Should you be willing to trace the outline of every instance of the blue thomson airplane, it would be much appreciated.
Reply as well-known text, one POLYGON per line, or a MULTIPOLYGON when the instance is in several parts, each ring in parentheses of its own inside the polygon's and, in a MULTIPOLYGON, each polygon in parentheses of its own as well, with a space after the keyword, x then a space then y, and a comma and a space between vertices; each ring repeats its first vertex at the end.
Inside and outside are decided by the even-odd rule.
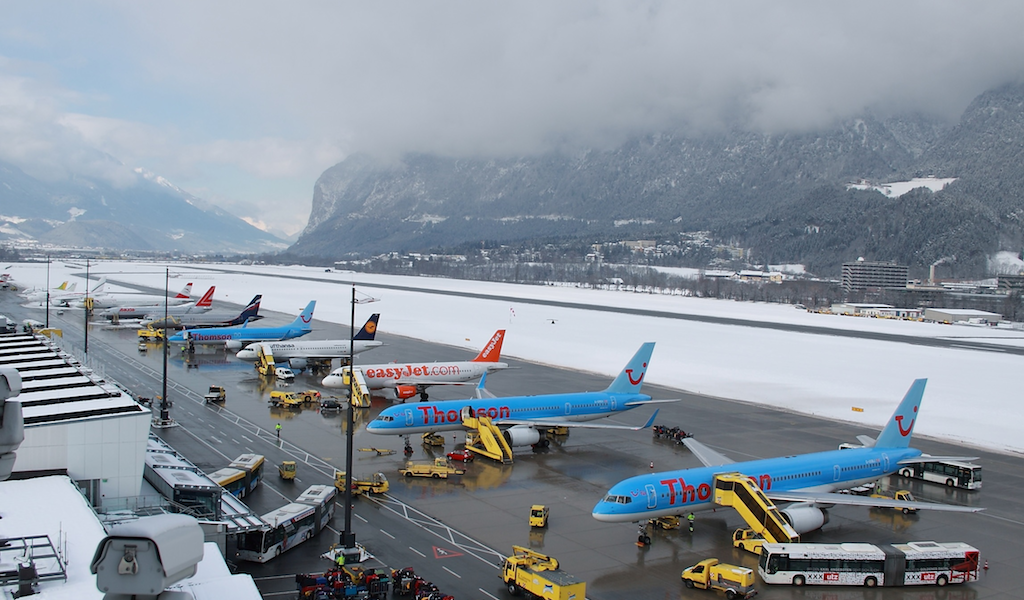
POLYGON ((477 392, 480 397, 476 399, 401 404, 387 408, 373 421, 367 425, 367 432, 384 435, 397 435, 467 429, 462 423, 462 410, 469 407, 474 415, 490 417, 494 425, 502 428, 511 446, 524 446, 537 444, 542 438, 539 430, 557 427, 577 427, 639 430, 651 426, 658 411, 641 427, 590 423, 643 405, 676 400, 654 400, 640 391, 654 345, 650 342, 642 345, 633 357, 608 388, 599 392, 570 393, 496 398, 485 389, 486 373, 481 379, 477 392))
POLYGON ((224 345, 228 350, 238 351, 245 345, 252 342, 265 341, 278 341, 301 337, 311 332, 311 323, 316 301, 311 301, 294 321, 287 325, 275 327, 248 327, 248 321, 240 326, 207 328, 192 330, 186 329, 169 338, 171 343, 186 343, 190 341, 195 344, 214 345, 224 345))
POLYGON ((941 460, 974 460, 966 457, 927 456, 909 445, 927 379, 917 379, 913 384, 872 446, 741 462, 735 462, 689 437, 683 442, 705 466, 636 476, 616 483, 593 509, 592 516, 601 522, 636 522, 659 517, 724 507, 713 502, 716 474, 737 473, 753 480, 771 501, 793 503, 780 511, 798 534, 819 529, 828 520, 825 511, 830 505, 854 505, 885 508, 927 509, 951 511, 976 512, 983 509, 927 502, 903 501, 834 492, 870 483, 895 472, 903 465, 941 460))

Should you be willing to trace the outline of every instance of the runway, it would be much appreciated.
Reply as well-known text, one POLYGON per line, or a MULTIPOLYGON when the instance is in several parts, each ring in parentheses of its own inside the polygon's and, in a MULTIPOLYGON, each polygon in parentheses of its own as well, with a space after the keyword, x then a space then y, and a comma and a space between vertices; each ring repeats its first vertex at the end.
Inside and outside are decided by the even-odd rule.
MULTIPOLYGON (((556 556, 565 570, 586 581, 591 599, 670 598, 710 598, 712 593, 682 588, 679 571, 708 556, 754 568, 757 558, 731 548, 730 533, 743 524, 731 509, 698 515, 695 532, 656 532, 650 548, 636 548, 636 525, 599 523, 589 515, 595 503, 614 482, 642 472, 700 465, 683 447, 653 438, 649 431, 577 430, 545 453, 520 452, 514 465, 504 466, 479 460, 467 466, 467 474, 450 482, 399 478, 397 470, 404 462, 401 439, 369 435, 361 427, 390 402, 376 398, 371 409, 357 409, 356 447, 389 447, 400 451, 392 456, 356 453, 354 473, 385 472, 393 486, 384 501, 356 500, 354 526, 358 540, 390 567, 411 566, 456 598, 510 598, 498 578, 498 561, 517 543, 556 556), (526 512, 534 502, 551 506, 551 524, 546 532, 530 532, 526 512)), ((330 467, 344 462, 344 413, 322 414, 312 410, 279 411, 266 405, 270 389, 250 366, 220 351, 197 354, 198 368, 187 368, 180 354, 169 357, 173 417, 181 426, 159 434, 203 469, 215 470, 245 451, 266 454, 269 467, 286 457, 300 459, 299 480, 293 487, 275 478, 271 467, 263 487, 246 500, 260 514, 280 506, 310 484, 330 482, 330 467), (224 409, 203 406, 200 395, 213 383, 229 388, 224 409), (276 422, 283 423, 281 446, 271 432, 276 422)), ((916 437, 914 445, 931 454, 980 455, 986 482, 979 492, 951 492, 933 484, 892 481, 923 499, 981 506, 987 510, 977 514, 926 512, 914 515, 849 507, 832 508, 830 521, 821 531, 805 536, 805 541, 901 542, 915 540, 964 541, 980 549, 990 568, 978 583, 943 590, 946 598, 997 598, 1018 596, 1014 572, 1022 557, 1024 470, 1020 457, 968 450, 916 437)), ((847 425, 743 403, 708 398, 646 385, 643 390, 656 398, 682 398, 679 402, 662 405, 657 423, 680 426, 720 452, 740 460, 831 449, 865 431, 847 425)), ((133 330, 106 330, 93 326, 89 338, 90 359, 104 364, 105 374, 145 397, 159 394, 162 359, 158 346, 140 356, 133 330)), ((602 389, 611 379, 512 360, 513 369, 488 378, 488 388, 497 396, 602 389)), ((317 538, 264 565, 239 563, 241 570, 254 574, 266 598, 294 596, 290 574, 321 570, 328 565, 315 556, 338 538, 327 530, 317 538)), ((933 598, 935 589, 787 588, 758 585, 761 598, 933 598)), ((378 333, 387 345, 360 356, 364 361, 469 359, 468 351, 378 333)), ((69 346, 82 343, 81 312, 68 311, 58 320, 69 346)), ((14 318, 39 318, 39 311, 13 305, 12 295, 5 295, 3 311, 14 318)), ((347 338, 348 326, 313 321, 315 330, 347 338)), ((621 422, 641 424, 653 409, 647 406, 616 418, 621 422)), ((288 389, 320 388, 318 377, 302 374, 288 389)), ((432 399, 464 398, 466 390, 433 388, 432 399)), ((416 442, 414 459, 428 459, 433 453, 416 442)), ((292 316, 269 313, 266 324, 290 321, 292 316)), ((446 451, 464 440, 460 434, 447 438, 446 451)), ((636 348, 621 348, 623 365, 636 348)), ((341 505, 331 527, 341 529, 341 505)))

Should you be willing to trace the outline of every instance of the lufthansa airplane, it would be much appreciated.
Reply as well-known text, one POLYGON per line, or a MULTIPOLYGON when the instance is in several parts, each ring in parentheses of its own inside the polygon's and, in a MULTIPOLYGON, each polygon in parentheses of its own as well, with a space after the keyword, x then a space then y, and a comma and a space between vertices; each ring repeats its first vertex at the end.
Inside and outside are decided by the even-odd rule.
POLYGON ((189 339, 194 344, 217 345, 224 345, 227 349, 236 351, 240 350, 243 344, 256 341, 279 340, 285 340, 300 337, 311 332, 311 321, 316 302, 311 300, 305 308, 293 322, 287 325, 275 327, 249 327, 247 322, 241 326, 223 327, 181 331, 168 339, 173 343, 186 343, 189 339))
POLYGON ((910 508, 970 512, 976 512, 983 509, 943 504, 868 497, 835 492, 872 482, 896 472, 902 465, 954 458, 929 456, 909 446, 927 379, 917 379, 913 384, 872 446, 741 462, 735 462, 689 437, 683 441, 705 466, 636 476, 615 484, 594 508, 592 516, 601 522, 632 522, 708 509, 724 508, 713 503, 715 474, 739 473, 753 479, 768 498, 776 502, 793 502, 781 511, 798 534, 813 531, 827 522, 825 508, 837 504, 890 508, 910 508))
POLYGON ((266 355, 272 356, 274 361, 287 363, 290 368, 297 370, 305 369, 311 360, 330 360, 336 358, 343 358, 382 346, 383 342, 374 340, 380 313, 374 313, 351 340, 277 341, 251 343, 236 353, 236 357, 248 361, 258 361, 260 349, 266 355))
POLYGON ((463 408, 468 406, 475 414, 489 416, 494 424, 504 429, 512 446, 523 446, 535 444, 542 438, 538 429, 566 426, 579 427, 639 430, 650 426, 658 411, 641 427, 596 424, 591 421, 608 417, 646 404, 662 402, 640 392, 648 364, 655 344, 645 342, 608 388, 603 391, 495 398, 484 389, 486 376, 482 377, 478 391, 491 397, 466 400, 423 402, 393 406, 382 411, 378 417, 367 425, 367 431, 374 434, 397 435, 465 429, 460 416, 463 408))

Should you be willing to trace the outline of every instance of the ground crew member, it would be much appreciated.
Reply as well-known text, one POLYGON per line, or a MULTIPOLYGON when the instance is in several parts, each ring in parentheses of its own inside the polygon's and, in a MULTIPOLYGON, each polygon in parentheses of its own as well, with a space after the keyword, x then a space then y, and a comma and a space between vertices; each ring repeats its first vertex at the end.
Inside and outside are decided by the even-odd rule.
POLYGON ((689 533, 690 532, 691 534, 694 530, 694 522, 695 518, 694 514, 691 512, 687 514, 686 518, 688 522, 689 533))
POLYGON ((336 556, 335 561, 339 569, 343 568, 345 564, 345 556, 343 552, 339 551, 336 556))
POLYGON ((280 423, 277 423, 275 428, 277 437, 279 441, 281 435, 281 431, 282 427, 280 423))

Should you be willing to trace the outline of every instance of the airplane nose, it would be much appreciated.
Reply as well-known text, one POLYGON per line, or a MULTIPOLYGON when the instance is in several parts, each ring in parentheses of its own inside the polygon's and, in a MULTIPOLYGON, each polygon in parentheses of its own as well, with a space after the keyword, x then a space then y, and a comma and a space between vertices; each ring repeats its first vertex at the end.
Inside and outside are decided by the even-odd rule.
POLYGON ((321 382, 323 386, 330 388, 337 388, 342 387, 342 378, 338 376, 334 375, 328 375, 321 382))
POLYGON ((256 358, 255 354, 256 353, 248 349, 244 349, 236 353, 236 357, 245 360, 251 360, 256 358))

